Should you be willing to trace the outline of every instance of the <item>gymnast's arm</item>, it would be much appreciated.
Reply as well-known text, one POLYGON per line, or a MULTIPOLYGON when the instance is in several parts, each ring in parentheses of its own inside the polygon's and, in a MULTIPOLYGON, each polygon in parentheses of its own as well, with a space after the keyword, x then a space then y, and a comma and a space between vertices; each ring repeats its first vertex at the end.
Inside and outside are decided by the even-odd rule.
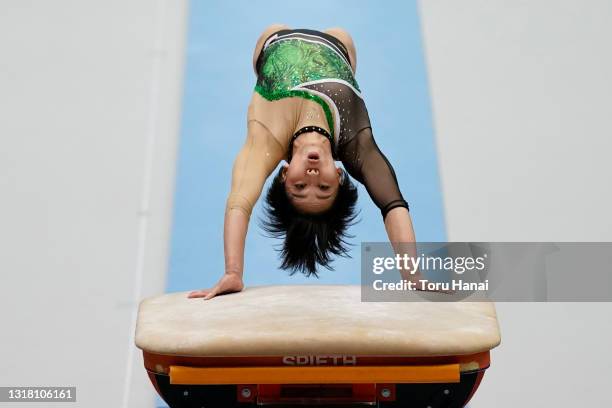
MULTIPOLYGON (((370 127, 363 129, 340 150, 340 157, 347 171, 351 176, 364 185, 370 197, 381 211, 389 241, 393 246, 396 253, 403 253, 408 252, 409 256, 416 256, 415 235, 409 211, 408 203, 404 199, 399 188, 395 172, 389 161, 377 146, 370 127)), ((414 276, 409 276, 402 270, 402 279, 414 279, 414 276)))
POLYGON ((281 161, 283 156, 283 150, 281 146, 265 126, 254 120, 249 120, 248 125, 248 131, 247 138, 233 165, 231 190, 226 203, 224 227, 225 272, 213 288, 190 292, 189 297, 202 297, 206 300, 220 294, 242 291, 243 287, 243 272, 245 241, 252 209, 260 195, 267 178, 281 161))

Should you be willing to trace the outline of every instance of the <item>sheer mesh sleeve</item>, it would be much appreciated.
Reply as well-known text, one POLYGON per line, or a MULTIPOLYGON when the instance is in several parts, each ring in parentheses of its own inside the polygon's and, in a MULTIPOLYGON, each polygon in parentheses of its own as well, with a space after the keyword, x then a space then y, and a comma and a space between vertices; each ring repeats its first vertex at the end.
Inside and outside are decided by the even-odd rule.
POLYGON ((343 146, 339 152, 339 157, 349 174, 364 185, 373 201, 381 211, 383 219, 391 209, 398 207, 409 208, 400 191, 394 169, 376 144, 370 126, 363 129, 343 146))

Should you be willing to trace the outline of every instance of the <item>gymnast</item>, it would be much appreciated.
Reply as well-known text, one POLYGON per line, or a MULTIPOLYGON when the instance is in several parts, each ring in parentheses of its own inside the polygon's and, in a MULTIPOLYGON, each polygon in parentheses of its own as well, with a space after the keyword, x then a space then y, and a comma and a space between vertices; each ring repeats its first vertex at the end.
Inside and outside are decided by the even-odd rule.
POLYGON ((253 57, 253 67, 257 76, 257 82, 248 108, 246 140, 233 165, 231 188, 226 204, 224 227, 225 272, 213 288, 190 292, 188 297, 209 299, 217 295, 240 291, 244 288, 243 271, 245 240, 252 209, 261 194, 266 179, 272 175, 272 183, 265 197, 266 218, 262 226, 271 236, 284 239, 281 254, 281 269, 317 276, 317 266, 330 267, 332 256, 347 256, 346 229, 354 220, 357 190, 348 175, 363 184, 372 200, 380 210, 389 241, 393 243, 415 243, 415 238, 408 204, 401 194, 394 170, 375 142, 364 100, 354 77, 356 68, 356 52, 351 36, 342 29, 336 28, 319 31, 290 28, 284 25, 272 25, 265 30, 257 41, 253 57), (335 161, 341 161, 346 171, 336 166, 335 161), (284 161, 274 176, 274 169, 284 161))

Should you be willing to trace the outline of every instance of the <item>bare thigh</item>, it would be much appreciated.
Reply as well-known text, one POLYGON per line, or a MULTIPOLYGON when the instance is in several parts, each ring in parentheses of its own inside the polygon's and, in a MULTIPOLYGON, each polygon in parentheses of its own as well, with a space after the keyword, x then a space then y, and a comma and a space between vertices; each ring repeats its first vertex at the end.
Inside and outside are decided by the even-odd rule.
POLYGON ((282 24, 272 24, 265 29, 262 33, 258 39, 254 50, 253 59, 253 68, 256 73, 256 63, 259 55, 267 38, 275 32, 281 30, 286 29, 290 29, 290 27, 286 25, 282 24))
POLYGON ((357 64, 356 53, 356 49, 352 38, 349 33, 345 30, 341 28, 335 27, 337 28, 329 28, 323 31, 336 38, 342 42, 346 47, 349 53, 350 60, 353 71, 355 73, 357 64))

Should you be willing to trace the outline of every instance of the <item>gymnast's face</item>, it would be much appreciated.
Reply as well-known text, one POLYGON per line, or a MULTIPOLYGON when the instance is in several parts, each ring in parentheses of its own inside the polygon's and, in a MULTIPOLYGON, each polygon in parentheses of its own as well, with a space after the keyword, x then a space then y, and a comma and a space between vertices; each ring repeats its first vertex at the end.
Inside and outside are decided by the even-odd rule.
POLYGON ((282 174, 286 192, 290 200, 297 209, 305 213, 319 213, 328 210, 332 205, 337 195, 342 170, 336 167, 331 152, 331 147, 328 139, 314 132, 301 135, 294 141, 292 159, 289 164, 285 164, 282 174))

